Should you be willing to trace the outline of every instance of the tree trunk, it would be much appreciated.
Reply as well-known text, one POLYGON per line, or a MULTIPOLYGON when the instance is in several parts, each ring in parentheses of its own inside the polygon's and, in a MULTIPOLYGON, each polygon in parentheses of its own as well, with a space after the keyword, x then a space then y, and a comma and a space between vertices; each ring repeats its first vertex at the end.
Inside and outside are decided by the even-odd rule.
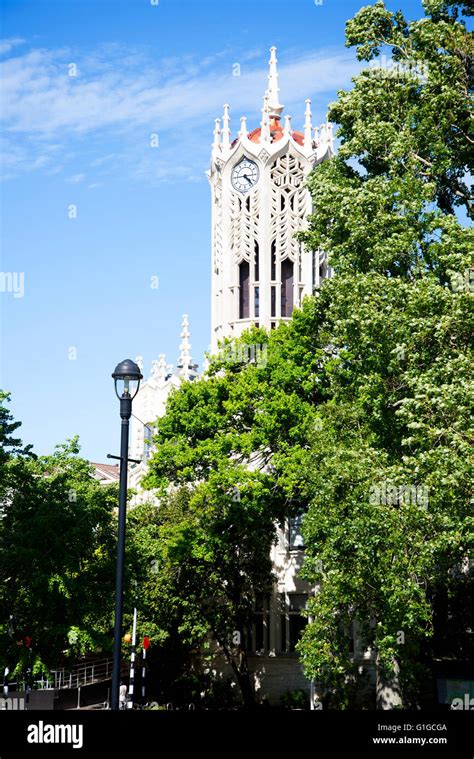
POLYGON ((248 671, 242 673, 237 671, 236 674, 241 692, 245 708, 249 710, 253 710, 256 706, 255 697, 251 682, 250 675, 248 671))
POLYGON ((254 709, 256 705, 254 692, 251 681, 248 665, 246 652, 239 646, 239 652, 235 658, 224 644, 223 648, 225 655, 232 667, 240 689, 245 709, 254 709))
POLYGON ((402 707, 403 704, 400 685, 399 672, 399 663, 393 658, 391 667, 384 666, 380 661, 377 654, 376 663, 376 709, 389 710, 402 707))

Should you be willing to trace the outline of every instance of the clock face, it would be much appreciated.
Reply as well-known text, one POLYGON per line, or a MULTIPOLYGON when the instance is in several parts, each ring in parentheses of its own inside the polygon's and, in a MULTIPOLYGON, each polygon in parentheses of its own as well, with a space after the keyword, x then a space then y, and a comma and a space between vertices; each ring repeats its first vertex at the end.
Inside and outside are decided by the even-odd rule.
POLYGON ((254 161, 244 158, 232 168, 231 179, 234 189, 241 192, 247 192, 257 184, 259 177, 259 170, 257 165, 254 161))

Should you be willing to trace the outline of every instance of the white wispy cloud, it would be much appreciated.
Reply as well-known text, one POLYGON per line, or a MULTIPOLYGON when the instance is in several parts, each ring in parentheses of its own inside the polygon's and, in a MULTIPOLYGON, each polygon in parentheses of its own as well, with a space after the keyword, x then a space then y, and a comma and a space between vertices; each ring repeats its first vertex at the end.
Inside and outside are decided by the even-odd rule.
MULTIPOLYGON (((82 57, 77 51, 65 49, 56 50, 34 49, 7 59, 0 64, 3 132, 9 157, 6 175, 49 166, 59 144, 62 162, 66 151, 73 155, 89 153, 89 164, 98 170, 118 159, 121 164, 129 162, 137 179, 150 176, 157 181, 164 181, 172 175, 193 178, 197 169, 189 164, 203 146, 208 150, 212 138, 213 118, 221 114, 223 102, 231 102, 234 130, 239 128, 239 116, 246 114, 257 118, 266 84, 268 52, 245 51, 240 55, 226 49, 201 59, 191 55, 156 60, 151 50, 127 49, 117 44, 110 44, 82 57), (160 149, 154 152, 149 147, 150 133, 159 133, 160 149), (241 66, 240 76, 232 76, 232 65, 238 61, 241 66), (180 144, 179 160, 170 155, 180 144), (77 70, 78 76, 70 76, 71 71, 77 70)), ((280 94, 295 119, 302 122, 305 97, 316 98, 318 119, 324 118, 326 104, 321 94, 349 84, 361 66, 348 51, 333 49, 306 53, 281 50, 279 54, 280 94)))
POLYGON ((25 40, 22 38, 17 37, 13 38, 9 38, 0 40, 0 54, 3 55, 8 53, 15 47, 25 43, 25 40))
POLYGON ((69 183, 76 184, 81 182, 84 181, 86 175, 84 173, 81 173, 70 176, 67 180, 69 183))

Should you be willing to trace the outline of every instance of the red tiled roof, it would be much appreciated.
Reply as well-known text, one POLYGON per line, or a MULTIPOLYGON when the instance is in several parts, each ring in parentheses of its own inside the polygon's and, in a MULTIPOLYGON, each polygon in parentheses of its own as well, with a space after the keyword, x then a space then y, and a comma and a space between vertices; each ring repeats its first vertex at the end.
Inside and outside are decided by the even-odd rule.
POLYGON ((90 462, 92 466, 104 474, 105 474, 114 479, 119 479, 119 465, 104 464, 96 462, 90 462))
MULTIPOLYGON (((284 131, 280 119, 272 118, 270 122, 270 129, 271 141, 275 142, 279 140, 283 137, 284 131)), ((248 139, 255 143, 260 143, 261 128, 258 127, 248 134, 248 139)), ((292 131, 291 134, 293 138, 298 144, 303 145, 304 143, 304 135, 300 132, 296 131, 292 131)))

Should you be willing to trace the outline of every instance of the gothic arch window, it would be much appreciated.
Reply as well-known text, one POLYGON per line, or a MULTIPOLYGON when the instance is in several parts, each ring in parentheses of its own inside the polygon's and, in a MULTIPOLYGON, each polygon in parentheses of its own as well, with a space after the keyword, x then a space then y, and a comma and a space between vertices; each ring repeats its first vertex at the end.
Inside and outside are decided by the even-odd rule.
POLYGON ((294 282, 293 270, 294 266, 292 261, 287 258, 281 262, 281 317, 290 317, 293 309, 293 280, 294 282))
POLYGON ((249 318, 250 292, 249 294, 250 286, 250 267, 249 262, 244 260, 239 265, 239 319, 249 318))

